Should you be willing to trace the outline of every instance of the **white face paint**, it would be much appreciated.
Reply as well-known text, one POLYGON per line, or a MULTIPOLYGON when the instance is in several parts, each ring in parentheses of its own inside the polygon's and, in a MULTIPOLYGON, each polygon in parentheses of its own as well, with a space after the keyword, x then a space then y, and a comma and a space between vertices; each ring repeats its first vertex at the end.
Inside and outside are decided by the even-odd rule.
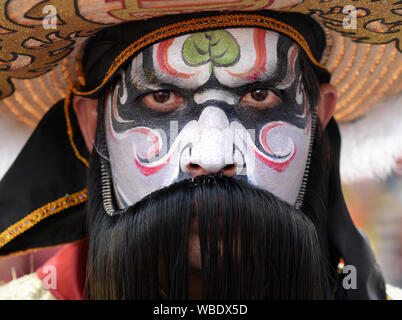
POLYGON ((113 183, 117 202, 120 208, 128 207, 152 192, 180 180, 195 176, 194 166, 209 174, 218 173, 232 165, 234 178, 243 180, 268 191, 291 204, 295 203, 300 190, 308 156, 311 132, 311 110, 301 79, 300 68, 296 62, 298 54, 297 46, 289 39, 274 32, 260 29, 245 28, 220 30, 187 35, 167 40, 152 46, 134 58, 129 68, 121 73, 121 78, 106 98, 105 111, 105 133, 110 157, 113 183))

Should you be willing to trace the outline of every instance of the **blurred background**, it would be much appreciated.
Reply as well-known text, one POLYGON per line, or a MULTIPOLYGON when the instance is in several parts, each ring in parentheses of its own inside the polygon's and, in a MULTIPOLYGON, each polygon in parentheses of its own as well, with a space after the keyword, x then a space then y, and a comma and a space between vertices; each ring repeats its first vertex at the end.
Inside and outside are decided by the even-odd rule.
POLYGON ((402 287, 402 159, 398 163, 398 167, 391 176, 384 180, 370 180, 348 185, 343 185, 344 196, 352 217, 356 225, 368 235, 378 263, 381 266, 386 282, 397 287, 402 287))

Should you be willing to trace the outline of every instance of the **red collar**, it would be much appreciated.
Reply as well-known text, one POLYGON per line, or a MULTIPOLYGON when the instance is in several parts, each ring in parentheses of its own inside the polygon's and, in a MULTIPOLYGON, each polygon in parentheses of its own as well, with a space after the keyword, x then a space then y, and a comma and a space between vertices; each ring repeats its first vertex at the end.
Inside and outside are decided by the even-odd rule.
POLYGON ((42 282, 58 300, 82 300, 85 280, 85 269, 88 246, 87 240, 83 240, 68 244, 67 244, 51 258, 42 265, 36 272, 42 282))

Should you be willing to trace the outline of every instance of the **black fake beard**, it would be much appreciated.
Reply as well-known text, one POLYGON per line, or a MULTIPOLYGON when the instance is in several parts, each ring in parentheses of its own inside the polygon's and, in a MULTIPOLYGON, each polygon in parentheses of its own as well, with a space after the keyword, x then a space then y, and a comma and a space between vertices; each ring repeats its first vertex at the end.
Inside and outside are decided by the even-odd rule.
POLYGON ((319 217, 305 214, 268 192, 232 178, 221 176, 203 176, 181 181, 151 194, 129 208, 121 216, 108 216, 103 206, 100 161, 100 156, 93 151, 90 168, 88 195, 89 211, 88 219, 89 245, 87 267, 86 298, 94 299, 189 299, 189 277, 193 273, 189 267, 188 240, 190 233, 190 222, 193 216, 197 220, 201 259, 202 299, 324 299, 328 297, 329 279, 326 263, 328 259, 317 222, 319 217))

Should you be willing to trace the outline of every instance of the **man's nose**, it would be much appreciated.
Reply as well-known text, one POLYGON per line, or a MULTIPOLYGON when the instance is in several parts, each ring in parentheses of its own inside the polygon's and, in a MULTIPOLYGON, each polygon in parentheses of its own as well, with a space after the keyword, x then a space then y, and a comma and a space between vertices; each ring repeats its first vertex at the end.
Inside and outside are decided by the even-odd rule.
POLYGON ((196 163, 189 163, 187 166, 187 170, 189 174, 193 177, 200 176, 200 175, 217 174, 222 174, 229 177, 232 177, 236 175, 236 165, 234 164, 230 164, 226 165, 222 168, 219 170, 209 170, 196 163))
POLYGON ((202 112, 198 121, 198 133, 181 153, 181 169, 192 177, 211 174, 222 174, 231 177, 236 175, 243 165, 239 153, 234 146, 233 133, 230 127, 229 121, 224 111, 216 107, 207 107, 202 112))

